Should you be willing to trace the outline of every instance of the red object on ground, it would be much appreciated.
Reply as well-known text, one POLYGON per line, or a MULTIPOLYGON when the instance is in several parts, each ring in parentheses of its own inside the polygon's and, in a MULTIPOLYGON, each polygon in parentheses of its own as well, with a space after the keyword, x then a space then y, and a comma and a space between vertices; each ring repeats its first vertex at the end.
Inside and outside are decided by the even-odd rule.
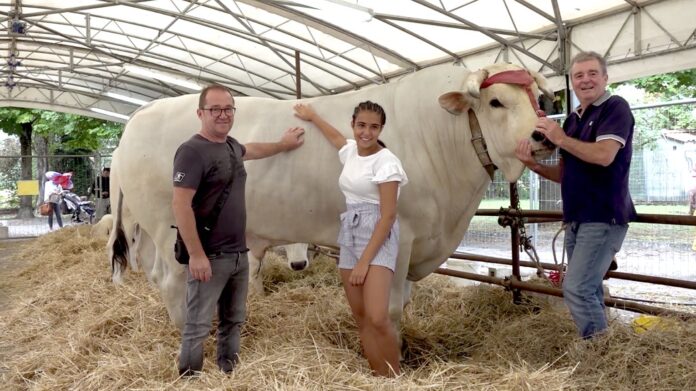
POLYGON ((561 281, 561 272, 557 271, 551 271, 548 277, 552 284, 556 287, 560 287, 561 281))

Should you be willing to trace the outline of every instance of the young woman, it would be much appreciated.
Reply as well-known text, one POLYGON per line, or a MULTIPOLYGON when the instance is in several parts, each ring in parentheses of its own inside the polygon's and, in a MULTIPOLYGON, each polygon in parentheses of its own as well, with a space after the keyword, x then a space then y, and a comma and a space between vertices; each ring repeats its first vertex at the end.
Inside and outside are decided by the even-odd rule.
POLYGON ((399 375, 399 352, 395 331, 390 321, 388 310, 390 289, 395 266, 399 240, 399 227, 397 217, 397 201, 400 187, 405 185, 408 180, 399 159, 378 140, 386 120, 385 112, 378 104, 367 101, 359 104, 354 111, 351 123, 354 139, 347 139, 335 128, 319 116, 309 105, 297 104, 294 108, 297 117, 314 123, 338 150, 339 158, 344 167, 339 178, 339 186, 346 198, 347 211, 341 214, 341 226, 338 242, 340 249, 339 268, 345 292, 359 331, 364 353, 374 374, 381 376, 399 375))

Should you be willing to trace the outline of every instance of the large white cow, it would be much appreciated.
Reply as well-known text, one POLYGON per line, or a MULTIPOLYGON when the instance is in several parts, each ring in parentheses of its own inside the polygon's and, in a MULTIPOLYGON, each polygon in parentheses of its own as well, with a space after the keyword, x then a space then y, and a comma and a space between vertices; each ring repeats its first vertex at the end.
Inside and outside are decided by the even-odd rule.
MULTIPOLYGON (((142 269, 149 281, 157 286, 165 300, 171 319, 176 322, 183 317, 180 301, 185 299, 185 292, 180 289, 180 279, 184 277, 185 270, 181 265, 172 263, 161 257, 157 247, 148 233, 141 225, 131 211, 129 204, 142 202, 141 194, 133 194, 128 198, 120 191, 113 191, 110 196, 118 221, 110 214, 104 216, 96 226, 92 229, 91 233, 98 236, 109 235, 107 246, 109 259, 113 262, 114 254, 127 254, 127 262, 134 271, 142 269), (110 234, 118 226, 122 229, 123 235, 110 234)), ((308 243, 293 243, 279 247, 285 252, 288 268, 295 271, 300 271, 306 269, 310 262, 308 243)), ((116 148, 112 156, 111 184, 115 190, 122 188, 120 167, 122 167, 120 149, 116 148)), ((258 267, 251 272, 249 295, 263 293, 262 278, 258 267)), ((123 277, 123 267, 113 268, 113 281, 121 284, 123 277)), ((165 248, 165 254, 171 249, 165 248)), ((164 199, 165 203, 172 201, 164 199)))
MULTIPOLYGON (((531 135, 537 115, 523 86, 500 83, 480 90, 481 82, 491 75, 520 68, 506 64, 496 64, 477 72, 450 65, 432 67, 409 75, 388 84, 334 96, 303 100, 348 137, 353 138, 349 125, 353 109, 360 101, 373 100, 385 108, 387 120, 381 138, 401 160, 411 182, 403 188, 399 202, 401 233, 398 260, 391 296, 390 315, 398 323, 410 290, 409 280, 416 281, 434 271, 458 246, 490 182, 489 175, 480 162, 471 135, 482 134, 491 160, 510 182, 521 176, 523 165, 513 156, 517 141, 531 135)), ((258 262, 267 247, 279 243, 306 242, 335 247, 339 224, 338 214, 346 208, 337 184, 341 167, 335 150, 313 125, 294 118, 292 107, 296 102, 238 96, 235 100, 237 111, 231 135, 243 143, 253 141, 277 141, 285 128, 302 125, 306 130, 304 147, 266 159, 246 162, 247 178, 248 243, 251 262, 258 262)), ((124 157, 111 169, 130 179, 119 184, 131 212, 152 239, 160 257, 176 277, 162 288, 170 315, 179 327, 183 324, 183 297, 185 278, 173 257, 174 232, 169 226, 175 223, 170 206, 173 157, 176 148, 198 130, 200 125, 195 113, 198 101, 196 94, 155 101, 136 112, 129 121, 118 146, 124 157)), ((533 73, 532 91, 536 96, 546 80, 533 73)), ((535 150, 547 152, 547 147, 535 142, 535 150)), ((123 264, 117 252, 115 262, 123 264)))

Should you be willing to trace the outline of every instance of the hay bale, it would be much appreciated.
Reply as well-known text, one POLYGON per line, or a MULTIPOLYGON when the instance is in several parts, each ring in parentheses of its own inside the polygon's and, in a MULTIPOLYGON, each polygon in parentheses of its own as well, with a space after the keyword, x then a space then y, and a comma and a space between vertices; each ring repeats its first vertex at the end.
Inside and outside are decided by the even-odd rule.
POLYGON ((241 362, 231 376, 218 371, 214 362, 214 338, 206 340, 204 372, 198 379, 177 379, 176 363, 180 339, 178 330, 171 324, 160 297, 142 275, 130 275, 123 286, 114 286, 109 279, 109 267, 104 260, 104 240, 92 238, 85 227, 63 229, 40 238, 18 253, 26 267, 1 287, 12 291, 13 306, 0 319, 1 380, 4 389, 93 389, 108 390, 139 389, 346 390, 447 390, 634 389, 693 389, 696 384, 692 370, 696 361, 696 324, 680 322, 681 327, 635 334, 630 326, 614 322, 609 336, 587 344, 578 340, 569 316, 538 305, 513 306, 508 292, 492 287, 457 288, 444 277, 432 275, 415 286, 413 300, 405 312, 402 324, 406 344, 404 374, 394 380, 373 378, 361 353, 357 333, 344 297, 333 259, 320 257, 304 272, 290 272, 280 259, 267 259, 264 266, 266 296, 250 298, 248 321, 243 329, 241 362))

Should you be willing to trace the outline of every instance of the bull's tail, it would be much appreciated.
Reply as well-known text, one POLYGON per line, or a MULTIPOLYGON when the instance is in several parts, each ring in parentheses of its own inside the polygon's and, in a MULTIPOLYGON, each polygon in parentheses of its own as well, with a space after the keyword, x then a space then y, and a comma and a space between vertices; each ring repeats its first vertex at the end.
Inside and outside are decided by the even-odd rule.
POLYGON ((119 187, 119 197, 115 213, 113 235, 115 235, 112 245, 112 254, 111 258, 112 274, 112 280, 115 282, 122 282, 122 274, 126 268, 129 256, 129 245, 124 231, 122 214, 123 208, 123 194, 121 189, 119 187))

